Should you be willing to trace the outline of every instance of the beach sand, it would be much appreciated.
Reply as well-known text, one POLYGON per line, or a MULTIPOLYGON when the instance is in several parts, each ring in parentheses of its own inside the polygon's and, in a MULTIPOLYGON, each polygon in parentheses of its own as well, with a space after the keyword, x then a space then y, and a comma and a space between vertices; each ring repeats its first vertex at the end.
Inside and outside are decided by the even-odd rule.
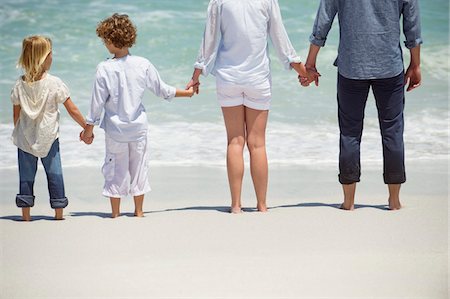
POLYGON ((147 195, 144 205, 145 218, 132 218, 133 206, 131 198, 122 200, 123 216, 117 219, 109 219, 109 200, 101 196, 102 178, 99 168, 65 168, 66 192, 71 202, 65 212, 65 221, 51 221, 52 211, 49 206, 44 174, 40 167, 36 185, 36 204, 32 211, 35 221, 28 223, 19 221, 20 210, 14 204, 18 178, 16 169, 1 170, 0 230, 1 234, 0 298, 301 298, 448 298, 448 174, 447 161, 430 163, 425 161, 408 164, 408 181, 402 188, 403 209, 395 212, 386 210, 387 192, 382 180, 380 167, 366 167, 357 190, 356 211, 349 212, 338 209, 342 196, 335 169, 331 167, 270 166, 269 213, 256 213, 253 208, 256 204, 248 169, 245 176, 243 198, 244 213, 237 215, 227 214, 229 201, 225 168, 189 167, 152 167, 152 192, 147 195))

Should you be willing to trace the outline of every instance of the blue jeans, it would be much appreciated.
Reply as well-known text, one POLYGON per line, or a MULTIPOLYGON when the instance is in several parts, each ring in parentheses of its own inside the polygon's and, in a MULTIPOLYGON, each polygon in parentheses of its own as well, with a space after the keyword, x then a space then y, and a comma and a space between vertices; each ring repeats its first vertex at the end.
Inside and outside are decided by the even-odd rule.
POLYGON ((383 152, 384 183, 389 184, 400 184, 406 181, 404 158, 404 143, 403 139, 404 125, 403 111, 405 102, 404 99, 404 72, 392 78, 365 80, 355 80, 346 78, 338 73, 338 116, 340 131, 339 180, 341 184, 351 184, 359 181, 361 172, 360 161, 360 146, 363 127, 364 111, 370 87, 372 87, 377 106, 379 123, 382 138, 383 152))
MULTIPOLYGON (((60 208, 65 208, 68 204, 68 200, 65 196, 64 186, 59 147, 59 140, 56 138, 47 156, 40 159, 43 165, 46 173, 50 198, 50 204, 53 209, 60 208)), ((16 198, 16 203, 18 207, 33 207, 35 198, 33 189, 36 175, 38 158, 31 154, 18 149, 18 158, 20 182, 20 191, 16 198)))

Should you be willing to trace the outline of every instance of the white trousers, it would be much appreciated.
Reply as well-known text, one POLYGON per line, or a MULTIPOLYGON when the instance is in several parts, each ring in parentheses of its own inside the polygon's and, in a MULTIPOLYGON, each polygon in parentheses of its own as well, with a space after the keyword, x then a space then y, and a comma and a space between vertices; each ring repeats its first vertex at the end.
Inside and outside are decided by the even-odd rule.
POLYGON ((105 180, 103 195, 107 197, 123 197, 128 195, 137 196, 145 194, 151 190, 149 182, 148 152, 147 137, 134 142, 117 142, 105 134, 106 155, 104 164, 102 170, 105 180))

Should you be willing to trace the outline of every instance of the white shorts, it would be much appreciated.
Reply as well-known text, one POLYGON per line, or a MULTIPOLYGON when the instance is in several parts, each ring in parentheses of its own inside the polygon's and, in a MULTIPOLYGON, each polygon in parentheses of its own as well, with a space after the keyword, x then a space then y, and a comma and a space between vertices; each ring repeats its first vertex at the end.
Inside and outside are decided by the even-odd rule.
POLYGON ((107 197, 123 197, 128 195, 137 196, 145 194, 151 190, 149 182, 148 151, 147 138, 133 142, 117 142, 105 134, 106 155, 105 160, 102 170, 105 180, 103 191, 103 195, 107 197))
POLYGON ((217 95, 219 103, 222 107, 231 107, 243 105, 250 108, 258 110, 269 110, 270 108, 272 94, 272 90, 271 81, 267 80, 263 83, 258 85, 250 86, 239 85, 216 80, 217 90, 217 95))

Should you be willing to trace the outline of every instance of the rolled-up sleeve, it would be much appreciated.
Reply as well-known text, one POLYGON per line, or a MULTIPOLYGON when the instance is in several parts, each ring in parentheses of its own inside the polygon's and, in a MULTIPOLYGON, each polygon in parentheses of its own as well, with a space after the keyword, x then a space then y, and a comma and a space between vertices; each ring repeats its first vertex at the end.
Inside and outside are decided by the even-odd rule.
POLYGON ((109 92, 106 81, 104 73, 100 65, 99 67, 98 65, 91 99, 90 108, 87 116, 86 117, 86 123, 90 125, 98 125, 100 121, 105 103, 109 97, 109 92))
POLYGON ((300 58, 293 47, 285 29, 282 19, 280 8, 277 0, 272 0, 271 3, 269 23, 269 35, 273 45, 281 62, 286 69, 290 69, 290 63, 297 63, 301 62, 300 58))
POLYGON ((403 18, 403 31, 406 39, 405 46, 409 49, 413 48, 423 43, 421 36, 421 29, 419 7, 418 0, 404 0, 403 5, 403 12, 402 10, 403 18))
POLYGON ((202 70, 202 74, 206 76, 211 72, 214 67, 220 40, 220 8, 216 0, 211 0, 208 7, 207 20, 202 41, 197 59, 194 65, 195 68, 202 70))
POLYGON ((175 97, 176 92, 176 88, 169 85, 164 82, 161 78, 156 68, 149 62, 147 69, 146 76, 146 82, 147 88, 151 91, 157 96, 165 99, 166 100, 170 100, 175 97))
POLYGON ((321 47, 325 46, 326 39, 338 10, 338 5, 337 0, 321 0, 319 7, 314 24, 312 33, 309 40, 313 44, 321 47))

